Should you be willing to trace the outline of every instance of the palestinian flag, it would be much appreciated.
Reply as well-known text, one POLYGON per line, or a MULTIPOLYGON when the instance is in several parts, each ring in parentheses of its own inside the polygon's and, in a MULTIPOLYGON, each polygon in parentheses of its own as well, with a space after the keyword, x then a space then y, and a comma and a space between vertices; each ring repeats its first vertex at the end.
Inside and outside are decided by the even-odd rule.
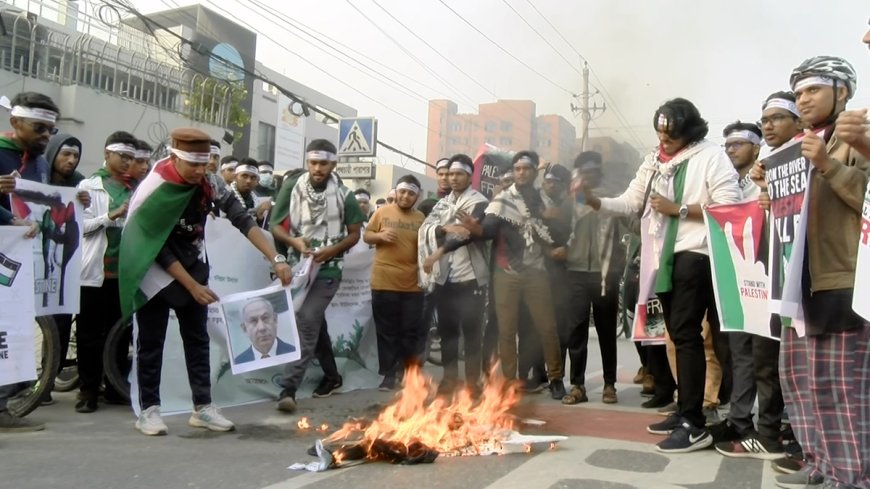
POLYGON ((155 295, 172 282, 172 278, 155 260, 188 203, 197 188, 183 180, 169 159, 166 158, 157 162, 154 168, 141 183, 132 197, 122 235, 119 262, 119 273, 120 295, 123 318, 127 319, 155 295))
POLYGON ((21 263, 14 260, 4 254, 0 253, 0 285, 8 287, 11 287, 21 267, 21 263))
POLYGON ((768 310, 769 294, 769 279, 766 269, 762 243, 765 218, 765 214, 756 201, 730 205, 715 206, 705 209, 705 214, 712 275, 718 312, 723 331, 746 332, 768 337, 776 337, 771 329, 770 314, 768 310))

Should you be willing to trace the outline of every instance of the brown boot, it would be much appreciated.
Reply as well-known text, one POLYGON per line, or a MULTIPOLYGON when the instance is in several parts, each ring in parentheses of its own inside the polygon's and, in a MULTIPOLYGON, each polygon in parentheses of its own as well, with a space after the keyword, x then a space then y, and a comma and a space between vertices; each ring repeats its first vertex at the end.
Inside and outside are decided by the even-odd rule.
POLYGON ((618 399, 616 391, 615 386, 611 384, 606 384, 604 387, 602 397, 602 402, 608 404, 614 404, 618 402, 618 399))
POLYGON ((654 378, 651 374, 646 374, 643 379, 642 384, 642 388, 641 395, 655 395, 655 389, 654 378))
POLYGON ((633 381, 634 384, 642 384, 645 376, 647 375, 647 370, 645 367, 641 366, 638 371, 636 375, 634 376, 633 381))

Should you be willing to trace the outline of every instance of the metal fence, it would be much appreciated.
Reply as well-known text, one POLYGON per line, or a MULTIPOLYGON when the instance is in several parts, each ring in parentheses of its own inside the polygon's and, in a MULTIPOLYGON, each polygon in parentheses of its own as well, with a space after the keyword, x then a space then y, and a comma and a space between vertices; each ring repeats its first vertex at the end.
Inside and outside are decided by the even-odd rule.
POLYGON ((66 85, 85 86, 124 99, 138 102, 184 115, 194 120, 227 128, 233 91, 237 89, 225 81, 205 76, 185 66, 180 49, 167 41, 123 23, 117 9, 103 3, 79 2, 72 4, 63 0, 17 0, 0 4, 0 68, 20 75, 66 85), (91 10, 91 14, 77 10, 80 5, 91 10))

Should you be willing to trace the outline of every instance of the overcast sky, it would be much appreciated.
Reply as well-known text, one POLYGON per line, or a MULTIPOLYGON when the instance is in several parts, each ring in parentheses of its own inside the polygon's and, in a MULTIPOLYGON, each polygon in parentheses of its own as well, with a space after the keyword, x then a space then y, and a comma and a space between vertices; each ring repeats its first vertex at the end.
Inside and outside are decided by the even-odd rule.
MULTIPOLYGON (((656 143, 650 124, 654 110, 667 99, 680 95, 694 101, 711 125, 711 136, 719 136, 724 125, 736 119, 757 121, 762 100, 771 92, 788 88, 788 73, 805 58, 820 54, 843 56, 852 63, 859 73, 859 88, 851 106, 870 107, 870 52, 860 41, 870 19, 870 3, 865 0, 816 0, 703 2, 695 0, 391 0, 226 0, 197 2, 181 0, 131 0, 145 13, 198 2, 217 11, 231 11, 237 21, 277 40, 280 45, 259 35, 257 60, 294 79, 379 119, 379 138, 424 159, 426 142, 427 99, 452 98, 464 113, 476 111, 476 105, 500 99, 529 99, 536 102, 538 115, 556 113, 568 118, 579 130, 580 120, 570 111, 571 93, 581 92, 581 54, 593 69, 592 88, 605 92, 608 109, 593 121, 593 135, 605 134, 647 149, 656 143), (261 3, 380 62, 362 61, 385 76, 370 77, 294 36, 300 30, 273 13, 267 15, 256 3, 261 3), (378 4, 449 59, 452 65, 385 13, 378 4), (447 4, 502 48, 497 47, 448 9, 447 4), (334 80, 312 67, 312 62, 332 73, 334 80), (567 44, 548 22, 568 40, 567 44)), ((401 159, 383 150, 381 160, 402 164, 401 159)))

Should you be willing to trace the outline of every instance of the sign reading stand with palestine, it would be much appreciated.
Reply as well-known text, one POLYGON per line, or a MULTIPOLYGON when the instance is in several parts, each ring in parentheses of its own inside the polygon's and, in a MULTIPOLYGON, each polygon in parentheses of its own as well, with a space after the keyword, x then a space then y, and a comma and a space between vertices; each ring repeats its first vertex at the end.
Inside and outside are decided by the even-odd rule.
POLYGON ((339 139, 338 156, 347 157, 351 156, 360 157, 371 157, 376 156, 377 128, 377 120, 371 116, 364 118, 344 118, 339 121, 339 139))
POLYGON ((867 299, 870 295, 870 183, 868 185, 863 204, 856 273, 856 277, 853 298, 853 310, 864 318, 865 320, 870 321, 870 303, 867 299))

